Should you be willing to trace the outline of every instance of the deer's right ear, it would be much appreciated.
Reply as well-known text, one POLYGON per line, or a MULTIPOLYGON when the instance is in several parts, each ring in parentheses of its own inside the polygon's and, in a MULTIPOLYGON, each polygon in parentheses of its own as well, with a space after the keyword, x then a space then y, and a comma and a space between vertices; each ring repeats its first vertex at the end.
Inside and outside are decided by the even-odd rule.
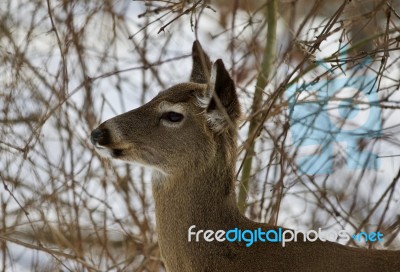
POLYGON ((192 53, 193 64, 190 79, 191 82, 200 83, 204 84, 208 83, 208 79, 210 78, 210 74, 211 64, 210 60, 207 54, 205 53, 200 44, 197 40, 193 42, 192 53))
POLYGON ((211 74, 207 92, 210 97, 211 98, 207 107, 208 120, 209 120, 215 130, 220 131, 225 128, 229 128, 232 124, 236 125, 241 115, 241 111, 234 83, 224 65, 222 60, 218 59, 212 66, 211 74))

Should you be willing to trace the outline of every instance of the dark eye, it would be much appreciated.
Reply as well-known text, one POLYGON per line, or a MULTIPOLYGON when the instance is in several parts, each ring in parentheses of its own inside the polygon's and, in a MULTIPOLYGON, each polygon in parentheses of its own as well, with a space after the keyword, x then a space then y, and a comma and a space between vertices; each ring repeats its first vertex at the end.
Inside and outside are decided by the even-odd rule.
POLYGON ((182 120, 184 116, 181 114, 176 112, 172 112, 172 111, 170 112, 166 112, 162 114, 161 118, 168 121, 173 122, 178 122, 182 121, 182 120))

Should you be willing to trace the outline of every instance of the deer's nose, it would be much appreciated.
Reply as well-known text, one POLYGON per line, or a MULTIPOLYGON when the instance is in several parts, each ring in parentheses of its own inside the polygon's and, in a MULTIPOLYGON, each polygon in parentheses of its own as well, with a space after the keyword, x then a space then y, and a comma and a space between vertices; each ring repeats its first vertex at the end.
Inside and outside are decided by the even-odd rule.
POLYGON ((109 134, 107 129, 101 129, 97 128, 91 132, 91 141, 93 145, 105 145, 109 144, 109 134))

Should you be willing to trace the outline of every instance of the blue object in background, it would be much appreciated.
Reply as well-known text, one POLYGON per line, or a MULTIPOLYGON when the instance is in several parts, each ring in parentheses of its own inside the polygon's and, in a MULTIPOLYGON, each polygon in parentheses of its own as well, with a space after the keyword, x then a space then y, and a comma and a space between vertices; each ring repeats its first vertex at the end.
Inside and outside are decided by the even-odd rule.
POLYGON ((355 76, 349 77, 339 77, 329 80, 306 84, 294 84, 285 91, 288 99, 292 140, 295 148, 311 146, 318 150, 312 155, 303 155, 297 152, 296 163, 302 172, 310 175, 319 174, 328 174, 333 172, 333 144, 340 142, 346 144, 346 159, 347 167, 351 169, 377 169, 379 165, 378 156, 368 151, 361 150, 358 146, 360 140, 379 137, 381 130, 381 111, 379 107, 379 98, 376 87, 375 76, 370 75, 355 76), (302 98, 298 100, 300 94, 302 98))

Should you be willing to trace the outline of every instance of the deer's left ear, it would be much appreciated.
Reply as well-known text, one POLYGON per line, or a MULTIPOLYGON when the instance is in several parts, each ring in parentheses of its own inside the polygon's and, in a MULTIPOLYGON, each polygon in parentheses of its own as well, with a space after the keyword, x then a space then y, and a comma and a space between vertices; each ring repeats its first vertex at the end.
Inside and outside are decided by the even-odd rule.
POLYGON ((224 65, 223 60, 219 59, 212 65, 210 81, 209 82, 208 93, 212 96, 207 108, 208 119, 212 123, 214 127, 219 128, 227 127, 231 125, 236 125, 241 115, 241 111, 239 102, 234 83, 224 65))
POLYGON ((190 79, 191 82, 200 83, 204 84, 208 82, 209 74, 210 76, 211 63, 209 58, 202 48, 200 42, 196 40, 193 44, 192 51, 192 58, 193 62, 192 66, 192 70, 191 74, 190 79))

